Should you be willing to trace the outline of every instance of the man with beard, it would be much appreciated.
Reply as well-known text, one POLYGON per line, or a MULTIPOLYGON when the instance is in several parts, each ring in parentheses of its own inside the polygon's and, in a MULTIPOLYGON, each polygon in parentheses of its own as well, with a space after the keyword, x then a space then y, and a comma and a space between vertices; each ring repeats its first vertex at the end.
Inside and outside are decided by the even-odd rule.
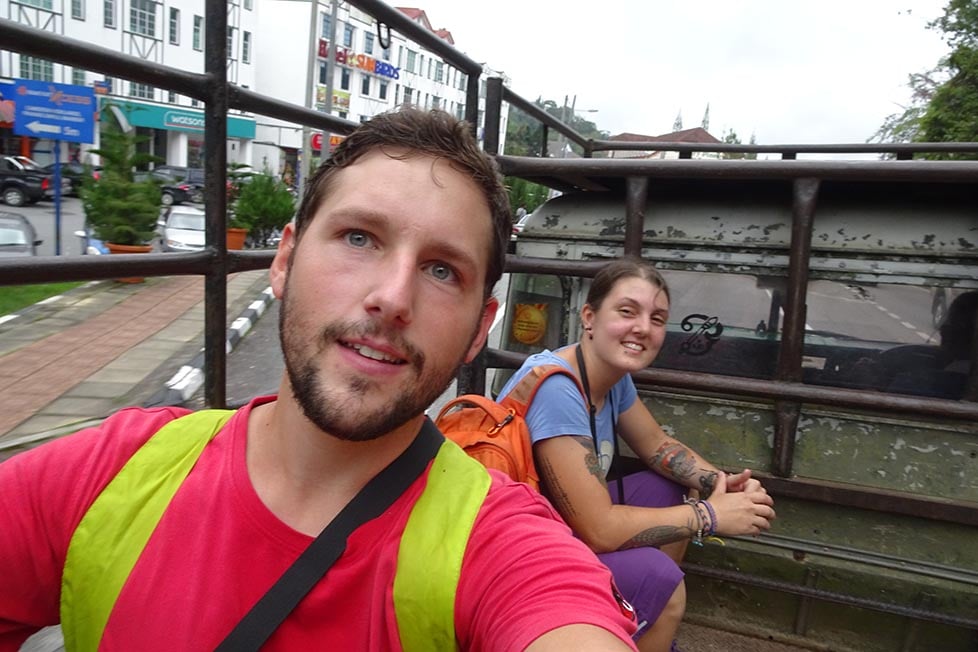
POLYGON ((259 397, 226 420, 177 408, 122 410, 100 426, 14 457, 0 468, 0 650, 13 650, 37 628, 62 621, 68 649, 147 650, 259 649, 276 650, 516 650, 633 649, 629 636, 635 627, 629 605, 619 597, 607 570, 576 540, 549 505, 529 488, 487 471, 441 437, 423 411, 483 346, 498 305, 491 292, 501 273, 511 228, 507 197, 492 159, 480 152, 468 127, 445 113, 407 109, 378 116, 350 134, 311 179, 295 223, 286 227, 270 272, 274 293, 282 302, 280 329, 286 368, 277 397, 259 397), (320 541, 316 536, 347 522, 348 508, 376 490, 392 492, 389 503, 341 537, 336 559, 324 574, 302 562, 320 541), (415 475, 407 474, 398 490, 372 482, 420 450, 428 451, 415 475), (302 590, 275 584, 284 575, 307 582, 302 590), (264 615, 287 602, 280 624, 264 615))

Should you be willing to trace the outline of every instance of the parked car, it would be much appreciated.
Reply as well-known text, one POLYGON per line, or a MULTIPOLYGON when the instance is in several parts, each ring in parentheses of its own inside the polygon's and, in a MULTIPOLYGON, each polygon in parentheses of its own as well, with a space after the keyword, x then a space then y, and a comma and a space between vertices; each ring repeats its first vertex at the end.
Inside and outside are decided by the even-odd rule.
POLYGON ((204 177, 204 169, 200 168, 164 165, 154 167, 153 173, 156 177, 164 180, 171 185, 187 185, 191 186, 190 194, 192 202, 199 203, 203 201, 204 177))
POLYGON ((13 256, 37 256, 36 248, 44 241, 37 239, 35 229, 26 217, 18 213, 0 212, 0 257, 13 256))
POLYGON ((160 242, 162 250, 166 252, 175 251, 195 251, 202 250, 205 245, 205 212, 199 209, 189 206, 171 206, 158 223, 160 234, 160 242))
MULTIPOLYGON (((83 179, 89 176, 96 180, 100 177, 101 170, 101 166, 95 165, 88 165, 73 161, 60 164, 60 173, 63 180, 67 180, 68 184, 67 189, 63 191, 63 194, 77 196, 83 179)), ((42 168, 53 177, 55 172, 55 164, 51 164, 42 168)))
POLYGON ((157 174, 155 170, 151 172, 138 172, 134 173, 134 181, 143 181, 147 179, 152 179, 160 182, 161 196, 161 201, 162 205, 168 207, 173 205, 180 204, 190 201, 194 193, 194 189, 192 185, 184 182, 173 182, 168 176, 157 174))
POLYGON ((31 159, 23 156, 0 156, 0 195, 8 206, 20 206, 52 197, 54 193, 53 177, 31 159))

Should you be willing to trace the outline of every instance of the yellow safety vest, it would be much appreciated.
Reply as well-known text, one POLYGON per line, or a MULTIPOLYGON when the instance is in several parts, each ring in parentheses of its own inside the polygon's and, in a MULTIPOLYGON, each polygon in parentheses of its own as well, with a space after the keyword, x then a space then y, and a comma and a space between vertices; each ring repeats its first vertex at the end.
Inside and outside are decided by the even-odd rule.
MULTIPOLYGON (((60 610, 66 648, 69 652, 97 650, 106 623, 124 584, 167 506, 207 445, 234 412, 229 410, 202 410, 174 420, 162 427, 135 453, 100 494, 83 517, 70 540, 63 574, 60 610)), ((454 623, 455 595, 466 545, 476 517, 487 494, 491 480, 484 467, 447 439, 439 449, 428 475, 426 487, 413 508, 400 541, 393 593, 398 632, 404 651, 457 650, 454 623)))

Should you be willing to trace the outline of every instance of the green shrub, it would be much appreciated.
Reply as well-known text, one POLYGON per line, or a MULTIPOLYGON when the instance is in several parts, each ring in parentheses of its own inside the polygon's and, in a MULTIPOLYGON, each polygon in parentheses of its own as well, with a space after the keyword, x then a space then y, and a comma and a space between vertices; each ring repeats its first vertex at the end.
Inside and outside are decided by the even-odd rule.
POLYGON ((295 212, 294 198, 286 185, 268 172, 252 175, 250 181, 242 184, 234 209, 234 224, 248 229, 251 239, 260 246, 266 246, 273 235, 282 229, 292 218, 295 212))

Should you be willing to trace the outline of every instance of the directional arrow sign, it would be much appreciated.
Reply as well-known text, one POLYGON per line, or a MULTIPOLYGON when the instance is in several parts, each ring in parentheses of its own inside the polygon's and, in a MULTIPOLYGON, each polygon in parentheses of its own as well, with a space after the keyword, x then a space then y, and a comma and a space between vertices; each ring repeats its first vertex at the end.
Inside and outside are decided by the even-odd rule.
POLYGON ((14 134, 77 142, 93 143, 95 100, 93 89, 89 87, 23 79, 15 79, 14 84, 13 100, 15 104, 14 134))

